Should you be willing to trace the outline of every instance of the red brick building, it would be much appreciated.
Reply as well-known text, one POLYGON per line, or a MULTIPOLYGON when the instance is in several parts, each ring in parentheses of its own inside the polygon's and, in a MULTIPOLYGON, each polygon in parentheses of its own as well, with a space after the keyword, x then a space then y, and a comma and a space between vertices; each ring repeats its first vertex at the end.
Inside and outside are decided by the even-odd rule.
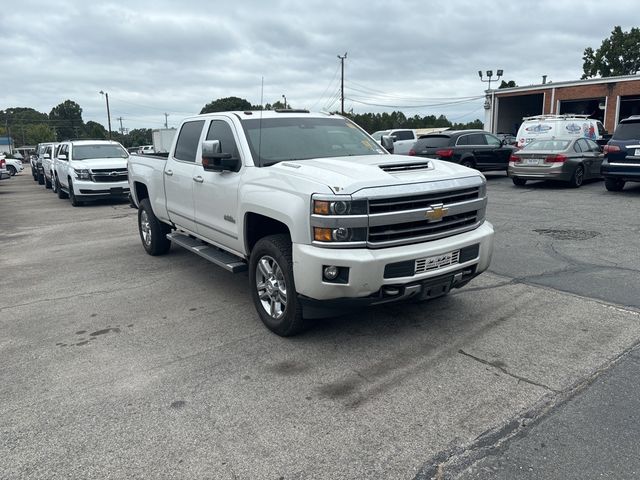
POLYGON ((538 85, 491 90, 487 92, 487 99, 485 105, 485 129, 494 133, 515 133, 523 117, 544 114, 586 114, 601 120, 608 132, 612 133, 620 120, 631 115, 640 115, 640 75, 635 75, 561 82, 550 82, 538 85))

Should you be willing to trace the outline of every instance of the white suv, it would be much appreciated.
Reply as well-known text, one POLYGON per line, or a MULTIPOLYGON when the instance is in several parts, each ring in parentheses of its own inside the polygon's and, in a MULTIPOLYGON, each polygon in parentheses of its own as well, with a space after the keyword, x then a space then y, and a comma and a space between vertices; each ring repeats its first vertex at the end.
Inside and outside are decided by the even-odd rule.
POLYGON ((86 201, 110 198, 125 199, 129 196, 129 188, 127 170, 128 153, 120 143, 114 141, 88 140, 62 142, 55 163, 54 180, 59 199, 69 197, 73 206, 80 206, 86 201))

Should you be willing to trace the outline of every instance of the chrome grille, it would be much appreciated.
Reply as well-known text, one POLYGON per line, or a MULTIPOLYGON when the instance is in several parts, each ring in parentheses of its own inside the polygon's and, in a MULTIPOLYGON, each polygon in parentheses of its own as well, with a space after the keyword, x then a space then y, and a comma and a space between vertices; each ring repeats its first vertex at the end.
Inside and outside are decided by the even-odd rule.
POLYGON ((99 183, 106 183, 127 181, 128 177, 127 168, 114 168, 112 169, 92 169, 91 172, 93 181, 99 183))
POLYGON ((460 190, 426 194, 395 198, 369 200, 369 214, 396 212, 425 208, 433 204, 441 203, 445 204, 458 203, 479 198, 479 188, 469 188, 460 190))
POLYGON ((415 163, 395 164, 390 164, 380 165, 379 168, 386 172, 391 173, 407 171, 411 171, 429 169, 431 168, 429 162, 413 162, 415 163))
POLYGON ((433 239, 428 237, 434 237, 441 238, 445 236, 456 234, 459 230, 476 224, 478 220, 478 210, 456 215, 451 215, 443 217, 442 221, 436 222, 432 222, 427 220, 389 225, 370 227, 368 240, 372 243, 377 243, 390 242, 400 240, 414 240, 433 239))

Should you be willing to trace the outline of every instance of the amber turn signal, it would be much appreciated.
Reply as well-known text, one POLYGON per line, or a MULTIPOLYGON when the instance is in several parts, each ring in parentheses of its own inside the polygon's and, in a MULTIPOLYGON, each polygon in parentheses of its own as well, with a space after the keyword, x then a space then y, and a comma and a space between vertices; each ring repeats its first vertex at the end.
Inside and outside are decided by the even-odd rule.
POLYGON ((314 200, 314 214, 325 215, 329 215, 330 211, 330 202, 326 201, 324 201, 314 200))
POLYGON ((329 242, 333 240, 332 235, 332 229, 328 228, 326 228, 314 227, 314 240, 317 241, 329 242))

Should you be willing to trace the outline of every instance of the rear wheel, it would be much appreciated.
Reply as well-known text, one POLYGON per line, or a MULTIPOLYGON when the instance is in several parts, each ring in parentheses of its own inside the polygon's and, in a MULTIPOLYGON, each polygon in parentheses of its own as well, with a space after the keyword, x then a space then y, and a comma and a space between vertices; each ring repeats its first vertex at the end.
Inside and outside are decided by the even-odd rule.
POLYGON ((570 183, 571 187, 575 188, 579 188, 583 183, 584 179, 584 168, 582 165, 578 165, 574 171, 572 178, 571 177, 570 183))
POLYGON ((625 181, 620 179, 612 178, 605 178, 605 186, 608 191, 619 191, 623 190, 625 183, 625 181))
POLYGON ((171 241, 165 236, 171 231, 171 227, 157 219, 152 209, 148 199, 145 199, 140 202, 140 206, 138 210, 138 223, 140 236, 143 246, 147 253, 153 256, 164 254, 170 249, 171 241))
POLYGON ((302 331, 306 327, 302 314, 302 307, 295 289, 292 266, 291 240, 288 235, 280 234, 265 237, 259 240, 251 253, 249 268, 249 278, 251 286, 251 294, 256 309, 265 326, 275 333, 281 336, 292 336, 302 331))
POLYGON ((42 173, 38 172, 37 175, 38 184, 40 185, 44 185, 45 183, 44 177, 44 173, 42 173))
POLYGON ((45 175, 45 188, 47 189, 51 189, 52 187, 52 181, 47 179, 45 175))
POLYGON ((56 186, 56 192, 59 199, 66 199, 67 197, 67 195, 62 189, 57 176, 56 176, 54 181, 56 186))
POLYGON ((15 176, 17 172, 15 167, 13 165, 9 165, 8 164, 7 169, 11 176, 15 176))
POLYGON ((465 159, 460 162, 460 165, 465 166, 465 167, 475 169, 475 162, 471 159, 465 159))
POLYGON ((517 186, 525 186, 527 182, 527 180, 519 177, 512 177, 513 184, 517 186))

